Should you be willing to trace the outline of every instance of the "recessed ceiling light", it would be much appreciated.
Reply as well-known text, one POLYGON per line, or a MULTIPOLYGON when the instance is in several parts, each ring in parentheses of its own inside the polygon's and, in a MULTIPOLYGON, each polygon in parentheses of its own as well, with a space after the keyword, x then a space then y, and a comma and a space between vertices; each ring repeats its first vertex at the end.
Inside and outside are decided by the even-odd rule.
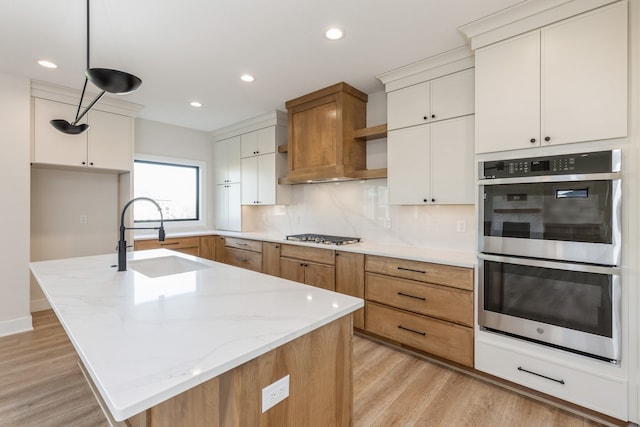
POLYGON ((57 68, 57 64, 47 60, 37 60, 38 64, 46 68, 54 69, 57 68))
POLYGON ((253 82, 255 80, 254 76, 253 76, 249 74, 243 74, 240 79, 246 82, 253 82))
POLYGON ((343 38, 344 36, 344 31, 338 28, 330 28, 330 29, 326 31, 325 35, 327 39, 334 40, 338 40, 343 38))
POLYGON ((199 102, 198 101, 194 101, 190 102, 190 104, 193 108, 194 107, 198 108, 202 106, 203 105, 199 102))

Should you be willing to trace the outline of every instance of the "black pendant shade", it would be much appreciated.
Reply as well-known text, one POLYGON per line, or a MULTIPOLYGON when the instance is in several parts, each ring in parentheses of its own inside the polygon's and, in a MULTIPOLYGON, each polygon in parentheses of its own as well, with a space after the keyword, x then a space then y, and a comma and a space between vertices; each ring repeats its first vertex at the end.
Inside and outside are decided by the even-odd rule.
POLYGON ((141 79, 131 74, 117 70, 102 68, 90 68, 85 71, 86 77, 97 87, 104 91, 115 94, 122 95, 130 93, 138 89, 142 83, 141 79))
POLYGON ((66 120, 62 119, 55 119, 50 121, 51 125, 56 129, 61 132, 68 134, 74 135, 81 134, 89 128, 89 125, 85 123, 77 125, 70 123, 66 120))
POLYGON ((55 119, 50 121, 50 124, 59 131, 67 134, 76 135, 83 133, 89 128, 89 124, 77 124, 87 113, 102 97, 107 92, 119 95, 128 94, 138 89, 142 83, 141 79, 131 74, 121 71, 104 68, 91 68, 89 59, 90 57, 90 0, 87 0, 87 6, 86 10, 87 14, 87 66, 85 72, 85 81, 78 107, 75 120, 71 123, 63 119, 55 119), (81 112, 80 111, 87 84, 87 81, 91 81, 95 86, 101 89, 101 93, 81 112))

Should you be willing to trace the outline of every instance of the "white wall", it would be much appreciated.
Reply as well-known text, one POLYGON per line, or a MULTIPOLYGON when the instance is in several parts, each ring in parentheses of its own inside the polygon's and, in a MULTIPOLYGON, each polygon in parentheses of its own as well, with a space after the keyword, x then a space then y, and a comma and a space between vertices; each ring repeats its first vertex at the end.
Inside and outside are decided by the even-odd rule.
MULTIPOLYGON (((213 228, 214 224, 213 187, 212 140, 210 133, 166 124, 142 119, 136 119, 135 132, 135 143, 134 150, 136 154, 144 154, 194 160, 205 162, 207 171, 206 179, 206 191, 204 203, 205 221, 205 228, 213 228)), ((168 224, 166 228, 171 232, 172 225, 168 224)))
POLYGON ((2 167, 0 167, 0 199, 2 203, 1 216, 3 225, 2 236, 4 243, 0 249, 0 268, 2 275, 0 282, 0 336, 24 331, 32 329, 29 307, 29 214, 30 210, 29 203, 30 179, 29 175, 30 117, 30 81, 23 77, 17 77, 0 72, 0 116, 2 120, 2 167))

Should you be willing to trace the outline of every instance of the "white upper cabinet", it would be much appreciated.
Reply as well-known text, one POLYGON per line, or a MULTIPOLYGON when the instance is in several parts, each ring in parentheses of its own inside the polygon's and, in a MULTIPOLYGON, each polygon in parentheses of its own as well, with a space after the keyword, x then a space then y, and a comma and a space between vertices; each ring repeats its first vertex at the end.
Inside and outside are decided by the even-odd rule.
POLYGON ((238 181, 234 183, 220 184, 216 185, 215 223, 215 229, 235 231, 242 231, 241 198, 241 185, 238 181))
POLYGON ((276 133, 276 126, 270 126, 259 130, 247 133, 241 135, 241 157, 244 158, 262 154, 274 153, 277 148, 276 133))
POLYGON ((474 115, 469 115, 425 125, 395 130, 388 133, 388 177, 389 205, 400 205, 473 204, 475 191, 474 144, 474 115))
POLYGON ((133 152, 132 144, 133 124, 133 117, 96 110, 91 110, 80 123, 87 123, 91 126, 88 131, 78 135, 68 135, 57 130, 50 125, 49 120, 63 118, 71 121, 76 116, 77 106, 39 98, 34 98, 34 107, 32 159, 32 163, 76 167, 87 167, 107 170, 122 171, 131 171, 133 152))
POLYGON ((435 79, 392 91, 388 93, 388 129, 390 130, 413 126, 470 114, 474 113, 474 72, 472 68, 435 79))
POLYGON ((240 182, 241 176, 240 153, 240 136, 230 138, 214 142, 214 165, 216 181, 216 184, 223 184, 240 182))
POLYGON ((476 152, 481 153, 622 137, 627 136, 627 3, 620 2, 477 50, 476 57, 476 152))

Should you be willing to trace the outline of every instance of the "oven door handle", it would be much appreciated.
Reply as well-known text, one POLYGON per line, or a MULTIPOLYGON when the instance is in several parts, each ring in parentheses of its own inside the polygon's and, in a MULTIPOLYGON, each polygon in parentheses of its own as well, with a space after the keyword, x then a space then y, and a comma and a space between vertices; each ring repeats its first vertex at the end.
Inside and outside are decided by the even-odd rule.
POLYGON ((478 253, 478 258, 482 260, 493 261, 503 263, 555 269, 589 273, 603 274, 620 275, 621 271, 620 267, 610 266, 604 266, 584 264, 569 262, 562 262, 528 258, 520 258, 482 253, 478 253))
POLYGON ((507 178, 481 179, 477 180, 479 185, 519 184, 537 183, 556 182, 568 182, 591 181, 614 180, 621 180, 621 174, 616 172, 612 173, 573 174, 559 175, 529 176, 527 177, 507 178))

